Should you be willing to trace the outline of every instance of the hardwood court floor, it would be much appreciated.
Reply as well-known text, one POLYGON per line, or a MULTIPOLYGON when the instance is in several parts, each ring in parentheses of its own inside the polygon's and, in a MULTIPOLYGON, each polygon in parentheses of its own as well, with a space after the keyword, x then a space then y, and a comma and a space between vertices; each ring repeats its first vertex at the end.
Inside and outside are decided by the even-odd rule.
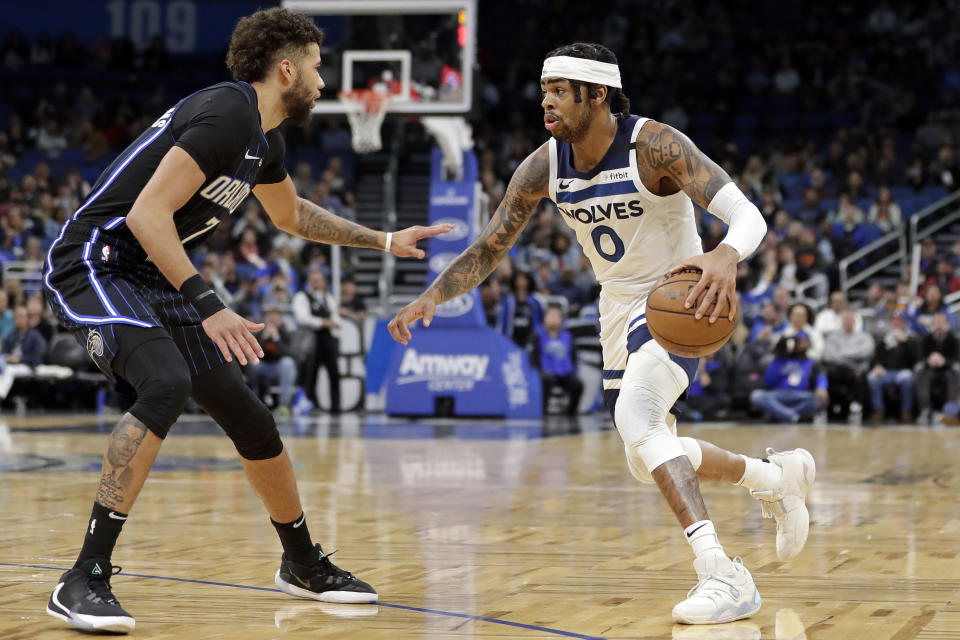
MULTIPOLYGON (((292 599, 272 589, 281 547, 259 504, 238 469, 231 444, 202 421, 175 427, 124 531, 114 559, 125 571, 113 580, 115 594, 137 619, 136 638, 348 638, 352 640, 410 638, 722 638, 902 640, 960 638, 960 479, 960 430, 903 428, 681 426, 681 431, 751 455, 801 445, 813 452, 818 464, 817 483, 809 498, 813 523, 807 548, 792 564, 779 563, 774 552, 774 526, 742 488, 709 485, 704 493, 723 544, 752 570, 765 602, 753 620, 715 627, 673 626, 669 611, 695 582, 689 549, 655 487, 637 485, 627 473, 617 433, 595 428, 541 439, 539 424, 511 428, 489 424, 377 424, 349 416, 334 424, 322 420, 287 428, 311 532, 329 550, 340 549, 334 560, 379 588, 380 605, 333 605, 292 599)), ((96 418, 8 420, 0 428, 0 639, 83 638, 43 612, 45 602, 62 569, 74 561, 89 511, 106 434, 95 432, 96 418)))

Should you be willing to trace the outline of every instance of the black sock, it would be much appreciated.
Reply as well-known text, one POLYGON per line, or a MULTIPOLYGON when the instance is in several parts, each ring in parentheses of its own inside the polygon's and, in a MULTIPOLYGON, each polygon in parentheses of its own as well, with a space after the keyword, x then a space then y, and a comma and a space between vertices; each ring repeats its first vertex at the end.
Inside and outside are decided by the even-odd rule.
POLYGON ((129 515, 106 508, 95 501, 81 551, 74 566, 78 566, 82 562, 91 558, 103 558, 109 561, 113 550, 124 523, 129 515))
POLYGON ((316 558, 313 544, 305 520, 305 516, 302 512, 299 517, 290 523, 279 524, 271 518, 271 522, 276 529, 287 558, 299 564, 311 564, 316 558))

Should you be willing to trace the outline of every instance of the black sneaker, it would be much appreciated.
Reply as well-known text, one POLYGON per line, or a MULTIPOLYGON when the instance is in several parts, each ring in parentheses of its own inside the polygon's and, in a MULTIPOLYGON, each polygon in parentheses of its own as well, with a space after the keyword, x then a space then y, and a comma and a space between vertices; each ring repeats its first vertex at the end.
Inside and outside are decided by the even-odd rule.
POLYGON ((280 568, 275 577, 275 583, 282 592, 295 597, 306 598, 333 603, 356 604, 376 602, 379 596, 370 585, 356 578, 352 574, 337 567, 328 559, 332 554, 325 555, 319 543, 316 547, 318 560, 310 565, 301 565, 287 559, 286 554, 282 556, 280 568))
POLYGON ((120 567, 113 568, 109 561, 102 559, 90 559, 64 573, 51 595, 46 608, 47 613, 81 629, 126 634, 135 628, 135 619, 122 608, 110 590, 110 577, 120 572, 120 567))

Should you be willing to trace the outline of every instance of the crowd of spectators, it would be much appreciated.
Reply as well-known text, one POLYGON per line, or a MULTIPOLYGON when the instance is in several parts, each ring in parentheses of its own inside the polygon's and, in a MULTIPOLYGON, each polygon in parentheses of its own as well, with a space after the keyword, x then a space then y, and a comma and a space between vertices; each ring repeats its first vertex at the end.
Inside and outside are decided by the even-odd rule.
MULTIPOLYGON (((481 78, 473 124, 482 186, 493 210, 500 202, 514 168, 547 137, 539 124, 539 71, 543 53, 560 43, 598 38, 617 53, 633 111, 677 126, 720 163, 762 211, 770 230, 758 252, 738 270, 743 327, 732 345, 704 363, 691 395, 692 415, 716 416, 739 410, 770 411, 769 397, 751 404, 750 392, 778 387, 774 374, 764 383, 768 360, 791 360, 799 348, 816 365, 800 383, 833 418, 866 411, 927 420, 943 402, 956 399, 955 358, 924 342, 943 328, 943 295, 960 290, 960 243, 946 249, 931 241, 923 244, 918 299, 904 285, 888 292, 873 286, 851 320, 839 293, 822 312, 791 304, 797 284, 823 272, 829 278, 823 288, 836 289, 838 259, 894 230, 923 206, 960 187, 959 12, 950 2, 895 6, 882 3, 861 11, 849 4, 809 6, 789 3, 767 8, 740 1, 701 8, 686 0, 666 3, 616 1, 599 6, 561 2, 564 21, 531 0, 517 0, 512 21, 502 21, 481 4, 478 51, 481 78), (728 383, 745 362, 762 363, 746 389, 728 383), (519 24, 537 36, 518 40, 510 35, 519 24), (844 384, 852 390, 854 402, 837 402, 844 384), (644 20, 627 19, 639 10, 644 20)), ((125 41, 80 43, 70 34, 28 40, 13 30, 0 46, 0 73, 83 68, 79 85, 66 74, 58 81, 21 89, 0 105, 0 262, 39 262, 67 216, 75 210, 106 163, 179 97, 181 86, 160 84, 100 87, 91 74, 103 70, 165 70, 183 67, 156 41, 140 52, 125 41)), ((327 344, 342 317, 362 317, 366 308, 347 272, 339 300, 328 301, 307 280, 330 275, 327 250, 278 232, 252 197, 229 222, 218 226, 204 249, 191 256, 204 278, 241 314, 276 325, 276 362, 263 386, 281 385, 279 405, 292 406, 288 344, 296 329, 315 332, 316 344, 327 344), (304 317, 304 309, 321 314, 315 324, 304 317)), ((481 289, 488 323, 537 355, 548 304, 558 305, 566 318, 594 315, 599 288, 586 261, 552 203, 543 202, 510 255, 481 289)), ((288 129, 288 167, 300 194, 345 217, 357 217, 349 131, 340 120, 316 118, 306 129, 288 129)), ((36 283, 8 278, 0 305, 0 340, 14 334, 21 307, 32 327, 45 306, 36 283)), ((721 222, 698 209, 697 218, 705 251, 717 246, 725 233, 721 222)), ((328 367, 330 344, 312 353, 309 368, 328 367)), ((292 386, 313 388, 301 362, 292 386)), ((24 336, 16 340, 22 358, 37 342, 24 336)), ((947 336, 959 324, 946 315, 947 336)))

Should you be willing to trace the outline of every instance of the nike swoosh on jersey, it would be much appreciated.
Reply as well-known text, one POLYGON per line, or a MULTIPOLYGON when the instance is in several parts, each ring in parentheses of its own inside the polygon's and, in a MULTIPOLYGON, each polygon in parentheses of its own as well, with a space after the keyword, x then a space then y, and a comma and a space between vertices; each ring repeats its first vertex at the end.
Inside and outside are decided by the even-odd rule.
POLYGON ((564 185, 563 181, 559 181, 559 189, 564 190, 568 189, 571 185, 572 181, 569 182, 565 184, 564 185))
POLYGON ((261 158, 257 156, 251 156, 247 150, 245 153, 245 159, 248 160, 260 160, 261 158))

